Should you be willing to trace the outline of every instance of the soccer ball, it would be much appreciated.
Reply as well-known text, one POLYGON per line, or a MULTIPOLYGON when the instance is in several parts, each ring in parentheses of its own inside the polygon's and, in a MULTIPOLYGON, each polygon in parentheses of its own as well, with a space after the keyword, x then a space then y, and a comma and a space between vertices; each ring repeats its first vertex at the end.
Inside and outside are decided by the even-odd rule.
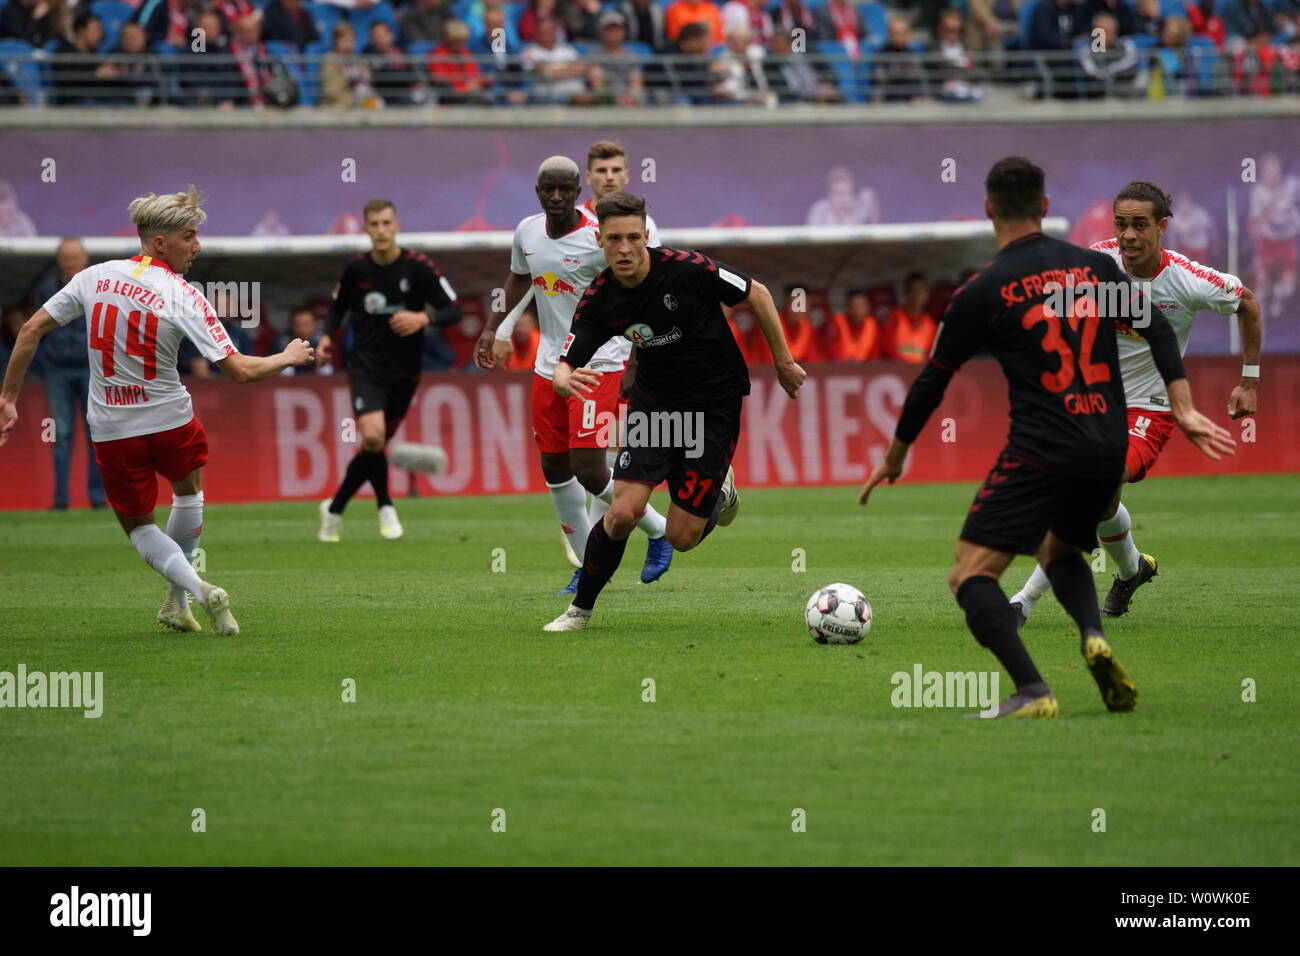
POLYGON ((857 644, 871 629, 872 609, 865 595, 855 587, 841 583, 826 585, 812 595, 806 604, 805 619, 810 635, 819 644, 857 644))

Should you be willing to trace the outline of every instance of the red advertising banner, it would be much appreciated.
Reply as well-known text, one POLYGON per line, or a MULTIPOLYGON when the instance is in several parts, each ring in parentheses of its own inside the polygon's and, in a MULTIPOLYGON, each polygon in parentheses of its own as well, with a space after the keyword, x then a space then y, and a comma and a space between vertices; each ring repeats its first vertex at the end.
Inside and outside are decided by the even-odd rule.
MULTIPOLYGON (((196 410, 209 435, 210 461, 204 473, 205 498, 211 503, 320 499, 332 493, 356 449, 348 384, 342 376, 303 376, 241 386, 222 380, 189 383, 196 410)), ((745 403, 743 433, 734 464, 742 487, 860 484, 885 452, 916 366, 893 363, 813 365, 797 401, 785 396, 769 366, 750 369, 754 388, 745 403)), ((529 415, 530 373, 427 374, 396 439, 442 446, 450 458, 446 473, 416 476, 418 492, 425 495, 502 494, 544 491, 529 415)), ((1234 424, 1228 420, 1225 406, 1241 372, 1239 358, 1189 358, 1188 369, 1199 408, 1230 428, 1238 443, 1236 457, 1218 464, 1203 457, 1180 435, 1174 436, 1154 470, 1154 476, 1280 472, 1300 472, 1300 356, 1266 357, 1259 415, 1234 424)), ((1004 442, 1008 427, 1006 383, 996 363, 976 360, 960 371, 909 459, 908 481, 977 481, 983 477, 1004 442)), ((53 460, 48 409, 42 385, 30 382, 23 391, 18 425, 0 454, 0 510, 43 509, 53 504, 53 460)), ((85 506, 86 441, 78 424, 70 490, 73 507, 85 506)), ((408 474, 393 470, 390 488, 396 497, 408 492, 408 474)))

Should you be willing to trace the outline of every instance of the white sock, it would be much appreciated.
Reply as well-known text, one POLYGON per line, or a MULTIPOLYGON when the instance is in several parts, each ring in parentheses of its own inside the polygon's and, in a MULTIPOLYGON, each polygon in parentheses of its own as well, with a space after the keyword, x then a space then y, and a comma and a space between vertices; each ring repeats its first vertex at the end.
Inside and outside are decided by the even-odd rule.
POLYGON ((149 566, 166 578, 173 585, 183 588, 198 598, 202 597, 200 580, 179 545, 153 523, 135 528, 130 532, 129 537, 134 547, 149 566))
POLYGON ((587 511, 587 492, 574 476, 560 485, 548 484, 553 503, 565 534, 573 550, 580 560, 585 557, 585 545, 591 526, 587 511))
POLYGON ((1099 524, 1097 528, 1097 532, 1103 547, 1116 564, 1118 575, 1121 580, 1129 580, 1137 573, 1140 559, 1140 553, 1133 542, 1131 534, 1131 518, 1125 506, 1121 502, 1115 515, 1099 524))
MULTIPOLYGON (((173 495, 172 508, 169 515, 166 528, 167 535, 178 544, 192 566, 195 559, 195 553, 199 547, 203 528, 204 494, 201 490, 192 495, 173 495)), ((188 594, 184 588, 173 584, 172 589, 173 598, 184 608, 188 603, 188 594)))
POLYGON ((608 512, 613 495, 614 482, 611 476, 605 488, 599 495, 592 495, 588 510, 590 523, 593 528, 597 521, 603 520, 604 515, 608 512))
POLYGON ((1013 600, 1019 600, 1024 603, 1027 611, 1032 610, 1037 600, 1051 589, 1051 583, 1044 569, 1036 563, 1033 572, 1019 593, 1013 597, 1013 600))

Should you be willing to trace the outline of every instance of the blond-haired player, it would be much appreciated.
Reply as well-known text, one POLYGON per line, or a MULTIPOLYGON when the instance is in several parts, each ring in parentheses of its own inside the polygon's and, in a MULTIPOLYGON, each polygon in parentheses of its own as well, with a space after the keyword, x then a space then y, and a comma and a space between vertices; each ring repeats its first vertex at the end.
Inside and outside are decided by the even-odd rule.
POLYGON ((158 622, 181 632, 202 630, 188 607, 191 594, 201 603, 217 635, 239 634, 226 591, 200 579, 190 564, 204 526, 201 471, 208 459, 207 437, 177 372, 177 351, 186 337, 233 382, 245 383, 273 377, 289 367, 313 361, 313 349, 298 338, 277 355, 261 358, 238 353, 207 299, 182 277, 200 251, 197 227, 206 221, 202 195, 192 186, 185 192, 140 197, 130 202, 129 213, 140 238, 140 253, 128 259, 113 260, 86 268, 31 316, 21 329, 0 390, 0 445, 4 444, 18 417, 16 406, 23 380, 41 338, 56 327, 86 314, 91 378, 88 424, 109 503, 140 557, 168 581, 171 589, 157 616, 158 622), (155 523, 158 473, 172 484, 173 502, 165 533, 155 523))

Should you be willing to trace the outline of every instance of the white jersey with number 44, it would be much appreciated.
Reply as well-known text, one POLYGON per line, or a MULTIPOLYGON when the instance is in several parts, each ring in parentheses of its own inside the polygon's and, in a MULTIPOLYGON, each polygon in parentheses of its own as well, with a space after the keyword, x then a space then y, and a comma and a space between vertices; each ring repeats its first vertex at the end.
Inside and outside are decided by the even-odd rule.
MULTIPOLYGON (((558 239, 547 235, 545 214, 540 213, 522 220, 515 230, 510 270, 516 274, 528 274, 535 293, 534 304, 538 315, 540 334, 534 369, 536 373, 547 379, 552 379, 578 303, 590 283, 607 265, 603 252, 595 241, 596 223, 582 214, 575 229, 558 239)), ((596 353, 587 367, 600 370, 621 369, 627 361, 632 346, 629 340, 619 338, 608 341, 596 353)))
POLYGON ((186 425, 194 417, 190 395, 180 381, 176 364, 182 339, 189 338, 207 361, 218 362, 237 352, 206 297, 160 260, 138 256, 131 259, 114 260, 85 268, 43 306, 46 312, 62 326, 84 314, 87 320, 89 362, 91 381, 87 419, 92 441, 103 442, 166 431, 186 425))
MULTIPOLYGON (((1224 316, 1234 315, 1238 308, 1243 288, 1240 278, 1196 263, 1174 251, 1162 250, 1162 263, 1151 281, 1134 278, 1135 283, 1149 283, 1146 290, 1152 307, 1160 312, 1174 328, 1181 354, 1185 354, 1193 321, 1200 311, 1208 309, 1224 316)), ((1161 411, 1169 411, 1168 395, 1146 340, 1130 328, 1118 324, 1118 356, 1128 407, 1161 411)), ((1117 239, 1094 243, 1090 248, 1107 253, 1127 272, 1117 239)))

